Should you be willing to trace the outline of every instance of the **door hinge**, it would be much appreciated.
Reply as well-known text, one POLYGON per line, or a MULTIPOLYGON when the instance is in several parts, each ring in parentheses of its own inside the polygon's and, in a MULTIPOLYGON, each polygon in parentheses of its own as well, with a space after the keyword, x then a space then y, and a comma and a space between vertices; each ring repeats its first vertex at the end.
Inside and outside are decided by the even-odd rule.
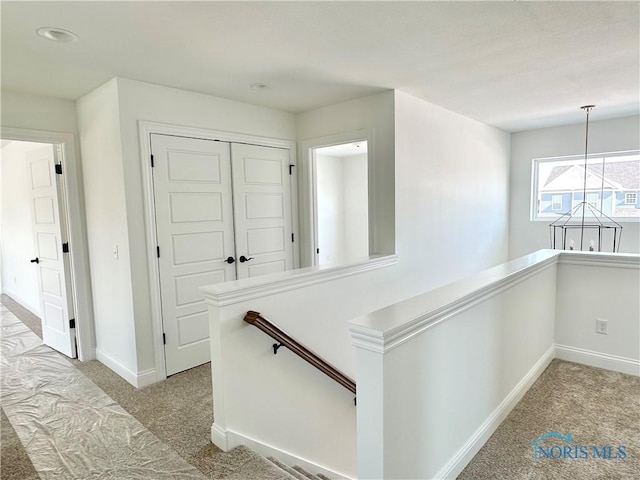
POLYGON ((295 242, 294 232, 293 234, 292 232, 291 237, 291 241, 294 242, 295 242))
POLYGON ((154 158, 153 154, 150 155, 151 163, 151 167, 154 168, 154 158))
POLYGON ((62 166, 62 164, 55 164, 55 173, 61 175, 62 175, 63 171, 62 166))
POLYGON ((296 166, 293 164, 289 164, 289 175, 292 175, 293 168, 296 166))
POLYGON ((62 245, 62 252, 65 253, 69 253, 69 246, 68 242, 64 242, 62 245))
POLYGON ((163 340, 163 344, 167 345, 166 344, 166 337, 165 333, 162 334, 163 340))
POLYGON ((157 246, 157 258, 160 258, 160 248, 161 247, 157 246))
POLYGON ((74 329, 75 327, 75 318, 74 320, 73 318, 69 320, 69 327, 70 329, 74 329))
POLYGON ((318 254, 320 253, 320 249, 318 247, 316 250, 317 255, 318 254))

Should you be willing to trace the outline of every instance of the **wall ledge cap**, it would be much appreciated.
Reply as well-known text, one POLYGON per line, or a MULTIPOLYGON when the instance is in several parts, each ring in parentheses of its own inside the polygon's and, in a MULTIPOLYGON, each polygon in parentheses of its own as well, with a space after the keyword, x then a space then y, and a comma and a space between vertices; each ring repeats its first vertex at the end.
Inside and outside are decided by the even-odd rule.
POLYGON ((561 264, 624 268, 640 268, 640 254, 589 252, 579 252, 544 249, 483 271, 471 276, 424 293, 409 299, 386 307, 348 322, 354 346, 382 354, 400 345, 426 330, 446 320, 455 314, 467 309, 545 269, 561 264))
POLYGON ((285 272, 206 286, 199 288, 208 304, 214 306, 224 306, 262 297, 326 282, 341 278, 387 267, 397 264, 398 254, 374 255, 362 260, 343 265, 333 266, 320 266, 291 270, 285 272))

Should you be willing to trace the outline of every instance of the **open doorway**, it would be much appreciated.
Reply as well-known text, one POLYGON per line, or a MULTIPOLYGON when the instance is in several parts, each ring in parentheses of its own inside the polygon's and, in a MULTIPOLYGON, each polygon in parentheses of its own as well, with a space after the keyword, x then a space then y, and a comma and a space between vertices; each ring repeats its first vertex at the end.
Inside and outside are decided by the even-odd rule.
POLYGON ((368 179, 368 144, 366 140, 312 148, 315 233, 315 265, 341 264, 367 257, 369 253, 369 202, 368 179))
POLYGON ((13 140, 3 140, 0 161, 0 230, 2 291, 41 320, 42 337, 44 343, 72 358, 77 357, 73 294, 71 280, 66 206, 62 170, 62 151, 61 146, 49 143, 13 140))

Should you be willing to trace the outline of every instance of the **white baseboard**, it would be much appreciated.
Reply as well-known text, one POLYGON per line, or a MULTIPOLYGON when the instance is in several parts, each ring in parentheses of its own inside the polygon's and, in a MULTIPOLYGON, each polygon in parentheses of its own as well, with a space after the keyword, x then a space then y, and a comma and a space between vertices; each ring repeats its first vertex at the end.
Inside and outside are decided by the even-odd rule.
POLYGON ((316 474, 320 473, 333 479, 351 479, 356 478, 324 467, 313 462, 257 440, 230 430, 226 430, 222 428, 214 423, 211 429, 212 442, 224 451, 228 451, 240 445, 244 445, 263 457, 273 457, 290 466, 299 466, 311 473, 316 474))
POLYGON ((96 359, 112 370, 128 382, 137 388, 139 388, 158 382, 155 369, 152 369, 137 373, 130 370, 115 359, 100 349, 96 349, 96 359))
POLYGON ((640 376, 640 361, 633 359, 622 357, 564 345, 555 345, 556 352, 555 357, 564 360, 604 369, 610 370, 636 376, 640 376))
POLYGON ((459 475, 487 441, 506 417, 517 404, 554 358, 555 350, 553 344, 541 357, 491 414, 449 461, 442 467, 434 477, 436 479, 454 479, 459 475))
POLYGON ((226 430, 221 427, 215 423, 213 423, 211 429, 211 437, 212 443, 226 453, 229 449, 228 438, 226 430))

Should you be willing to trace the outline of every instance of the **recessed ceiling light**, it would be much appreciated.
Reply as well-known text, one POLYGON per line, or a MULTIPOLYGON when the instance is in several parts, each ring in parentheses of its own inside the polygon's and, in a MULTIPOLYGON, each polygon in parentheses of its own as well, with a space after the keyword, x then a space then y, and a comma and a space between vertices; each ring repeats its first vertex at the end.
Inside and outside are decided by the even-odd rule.
POLYGON ((75 33, 62 29, 54 27, 42 27, 35 32, 40 36, 51 41, 64 43, 77 41, 79 37, 75 33))
POLYGON ((268 84, 264 83, 254 83, 250 85, 250 88, 256 90, 270 90, 271 88, 272 87, 268 84))

